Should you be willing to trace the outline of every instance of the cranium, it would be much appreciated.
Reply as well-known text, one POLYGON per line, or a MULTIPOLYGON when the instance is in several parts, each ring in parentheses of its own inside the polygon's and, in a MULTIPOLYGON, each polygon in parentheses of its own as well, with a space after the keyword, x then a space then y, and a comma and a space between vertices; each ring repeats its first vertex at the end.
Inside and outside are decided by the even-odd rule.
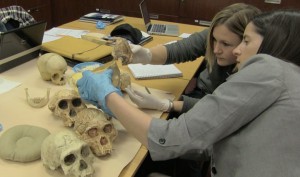
POLYGON ((51 99, 48 105, 48 107, 54 114, 55 115, 63 119, 64 125, 64 126, 68 127, 72 127, 74 124, 74 122, 78 112, 87 107, 82 101, 80 97, 77 92, 73 90, 64 89, 57 92, 56 93, 51 99))
POLYGON ((87 108, 80 111, 77 116, 77 119, 75 120, 74 129, 79 138, 87 143, 91 148, 91 149, 96 156, 103 156, 112 152, 112 143, 115 138, 116 138, 118 133, 111 121, 107 120, 107 118, 105 114, 101 111, 97 109, 93 108, 87 108))
POLYGON ((76 137, 75 133, 69 130, 65 130, 58 133, 49 135, 43 142, 41 149, 41 158, 45 167, 49 168, 51 170, 57 170, 60 168, 62 169, 65 175, 79 177, 90 177, 93 175, 94 171, 92 164, 93 162, 94 156, 89 147, 85 142, 81 140, 76 137))
POLYGON ((130 63, 132 63, 131 62, 133 58, 133 54, 129 45, 126 39, 117 37, 115 43, 115 44, 113 48, 112 55, 114 59, 121 59, 122 63, 122 65, 126 65, 130 63))
POLYGON ((57 54, 53 53, 48 53, 39 57, 37 61, 37 65, 40 73, 43 79, 43 80, 50 81, 51 79, 51 82, 57 85, 62 85, 66 84, 65 73, 67 69, 67 64, 64 58, 57 54))

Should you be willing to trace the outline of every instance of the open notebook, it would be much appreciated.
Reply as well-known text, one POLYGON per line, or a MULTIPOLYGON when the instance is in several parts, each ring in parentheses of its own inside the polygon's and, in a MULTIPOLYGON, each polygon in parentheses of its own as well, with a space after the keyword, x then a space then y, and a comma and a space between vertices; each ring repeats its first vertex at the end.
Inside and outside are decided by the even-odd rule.
POLYGON ((164 78, 181 77, 182 75, 182 73, 176 66, 172 64, 168 65, 154 65, 146 64, 148 65, 138 64, 129 64, 128 67, 135 79, 151 79, 164 78))

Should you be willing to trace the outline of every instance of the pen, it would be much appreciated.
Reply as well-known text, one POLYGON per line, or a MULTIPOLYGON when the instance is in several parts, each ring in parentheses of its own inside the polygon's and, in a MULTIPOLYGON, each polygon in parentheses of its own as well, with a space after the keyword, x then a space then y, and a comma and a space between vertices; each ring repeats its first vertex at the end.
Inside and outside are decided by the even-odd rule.
POLYGON ((150 89, 149 91, 148 87, 145 86, 145 88, 148 94, 151 94, 150 89))

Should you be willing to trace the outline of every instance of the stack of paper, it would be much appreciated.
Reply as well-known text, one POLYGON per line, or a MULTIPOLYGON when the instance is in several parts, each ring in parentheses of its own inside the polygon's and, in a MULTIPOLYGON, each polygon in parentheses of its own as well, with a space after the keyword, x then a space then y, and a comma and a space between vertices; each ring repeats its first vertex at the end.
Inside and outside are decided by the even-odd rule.
POLYGON ((174 65, 173 64, 167 65, 154 65, 146 64, 148 65, 138 64, 129 64, 128 67, 132 73, 135 79, 147 79, 162 78, 182 77, 182 72, 174 65))

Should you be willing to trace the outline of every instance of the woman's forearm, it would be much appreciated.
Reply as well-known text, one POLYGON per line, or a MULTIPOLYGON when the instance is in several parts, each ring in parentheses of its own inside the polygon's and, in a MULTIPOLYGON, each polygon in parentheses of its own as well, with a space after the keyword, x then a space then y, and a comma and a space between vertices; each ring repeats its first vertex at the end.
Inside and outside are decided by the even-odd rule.
POLYGON ((151 54, 152 52, 152 57, 151 64, 165 64, 165 63, 167 59, 167 48, 163 45, 160 45, 150 48, 151 54))
POLYGON ((112 93, 107 96, 106 97, 106 101, 107 105, 111 111, 112 111, 116 118, 118 119, 128 132, 129 132, 141 142, 144 146, 148 147, 148 140, 147 136, 150 125, 152 118, 151 116, 143 112, 129 104, 129 103, 116 93, 112 93))
POLYGON ((177 112, 181 112, 182 110, 183 105, 183 101, 173 101, 173 111, 177 112))

